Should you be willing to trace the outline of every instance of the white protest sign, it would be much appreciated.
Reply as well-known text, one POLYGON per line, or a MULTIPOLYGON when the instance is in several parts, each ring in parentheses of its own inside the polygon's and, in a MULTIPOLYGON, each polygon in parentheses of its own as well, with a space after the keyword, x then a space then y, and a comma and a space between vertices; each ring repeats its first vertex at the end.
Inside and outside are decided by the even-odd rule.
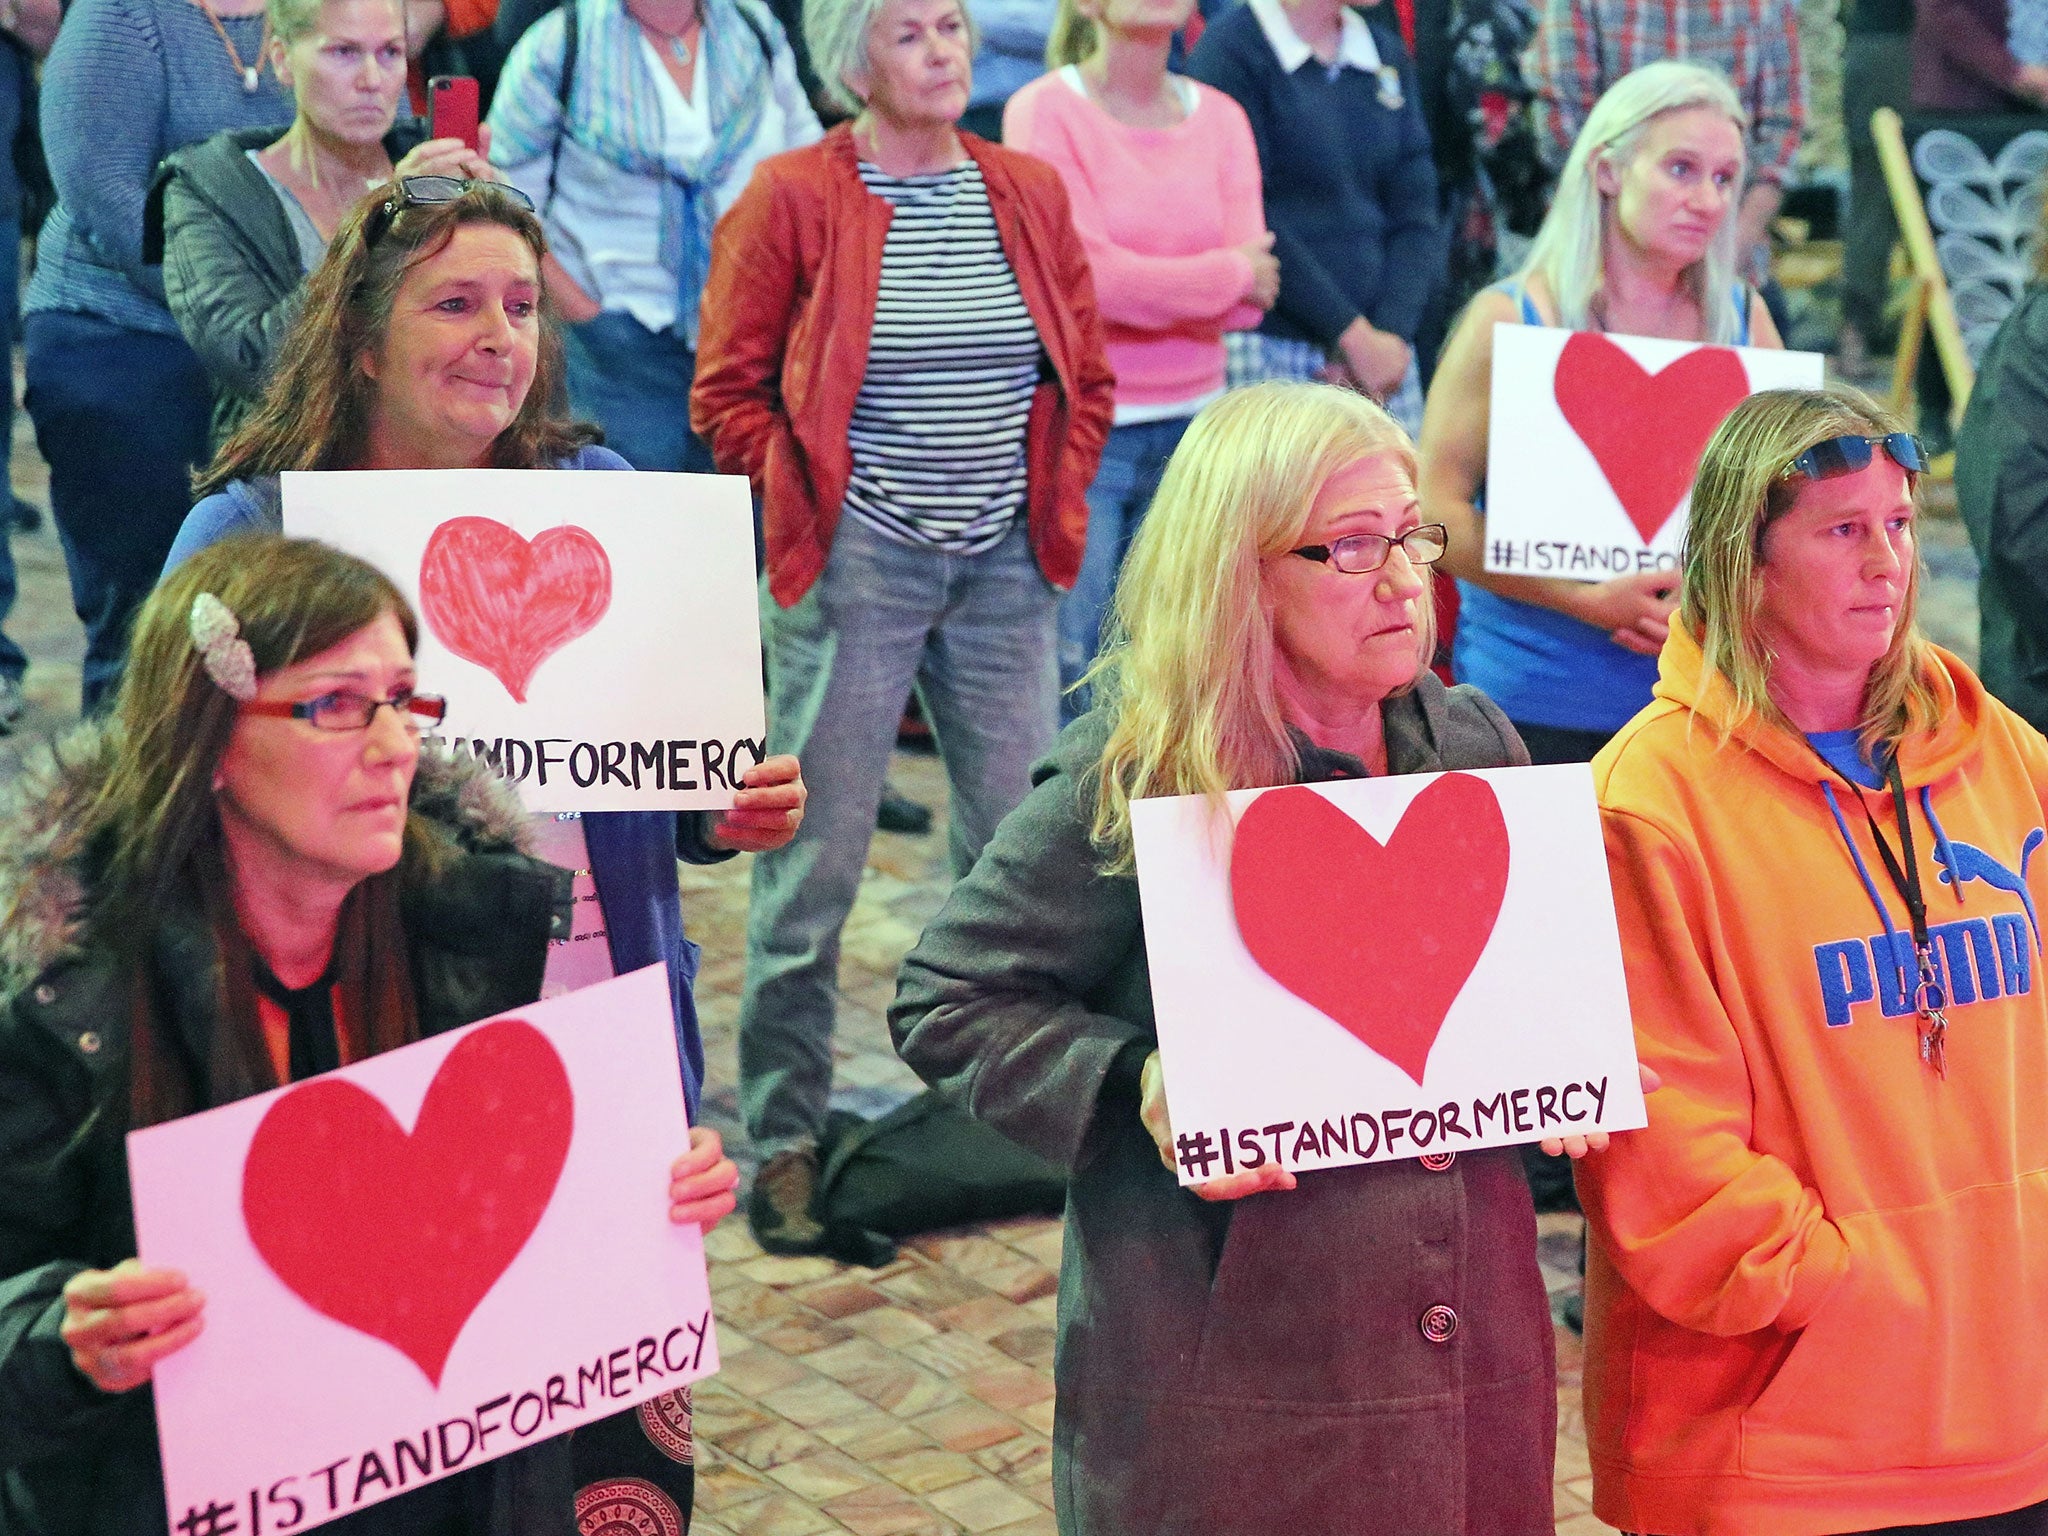
POLYGON ((187 1536, 304 1530, 659 1396, 718 1368, 700 1230, 668 1221, 668 1169, 688 1140, 666 971, 657 965, 287 1087, 131 1134, 128 1145, 140 1256, 183 1271, 206 1298, 202 1334, 156 1367, 153 1378, 170 1525, 187 1536))
POLYGON ((1768 389, 1822 387, 1824 362, 1820 354, 1722 346, 1503 323, 1495 327, 1485 513, 1486 571, 1595 581, 1643 569, 1676 567, 1698 460, 1713 432, 1746 395, 1768 389))
POLYGON ((1137 801, 1133 822, 1153 1003, 1182 1183, 1277 1163, 1298 1170, 1445 1153, 1646 1124, 1616 923, 1589 766, 1573 765, 1366 779, 1229 794, 1232 827, 1221 825, 1202 796, 1137 801))
POLYGON ((764 755, 765 728, 750 497, 744 478, 679 474, 457 470, 288 473, 281 477, 285 531, 330 543, 379 567, 406 595, 420 615, 419 688, 450 699, 443 739, 489 759, 535 812, 728 808, 741 775, 764 755))

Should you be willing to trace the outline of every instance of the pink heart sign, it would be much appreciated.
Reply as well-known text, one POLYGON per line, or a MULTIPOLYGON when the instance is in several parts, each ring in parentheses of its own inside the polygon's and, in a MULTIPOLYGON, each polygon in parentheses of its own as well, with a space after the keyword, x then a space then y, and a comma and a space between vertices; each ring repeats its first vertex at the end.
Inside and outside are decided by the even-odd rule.
POLYGON ((1652 542, 1689 493, 1703 449, 1717 427, 1752 390, 1740 356, 1730 347, 1700 347, 1652 374, 1606 335, 1577 331, 1566 341, 1554 375, 1554 395, 1565 418, 1589 450, 1644 543, 1652 542))
POLYGON ((525 703, 530 680, 541 663, 571 641, 590 631, 607 614, 612 594, 612 566, 600 541, 587 530, 570 524, 546 529, 529 541, 508 526, 488 518, 469 516, 444 521, 431 533, 421 562, 419 588, 422 613, 431 631, 451 652, 494 673, 516 702, 525 703))
POLYGON ((544 1034, 524 1020, 509 1019, 478 1027, 449 1052, 430 1084, 411 1133, 404 1132, 384 1104, 351 1082, 316 1078, 284 1094, 269 1107, 251 1142, 243 1169, 243 1215, 253 1244, 276 1277, 317 1312, 399 1349, 436 1385, 463 1327, 527 1243, 552 1199, 574 1134, 573 1094, 562 1059, 544 1034))
POLYGON ((1252 957, 1273 979, 1422 1085, 1429 1056, 1449 1010, 1487 946, 1503 901, 1509 866, 1509 833, 1492 787, 1480 778, 1450 772, 1418 793, 1384 845, 1312 788, 1293 786, 1271 790, 1253 801, 1236 825, 1230 865, 1231 894, 1239 932, 1252 957))

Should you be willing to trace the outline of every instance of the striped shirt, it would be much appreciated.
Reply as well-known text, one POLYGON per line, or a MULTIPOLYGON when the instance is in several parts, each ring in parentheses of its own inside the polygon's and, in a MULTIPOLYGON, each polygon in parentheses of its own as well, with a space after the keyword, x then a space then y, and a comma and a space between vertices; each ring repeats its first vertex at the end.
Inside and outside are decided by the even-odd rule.
POLYGON ((972 160, 941 173, 897 179, 864 162, 858 168, 866 187, 895 206, 884 249, 866 373, 848 429, 853 460, 844 509, 886 537, 966 554, 991 549, 1007 532, 1026 499, 1025 429, 1044 354, 1001 242, 980 170, 972 160))

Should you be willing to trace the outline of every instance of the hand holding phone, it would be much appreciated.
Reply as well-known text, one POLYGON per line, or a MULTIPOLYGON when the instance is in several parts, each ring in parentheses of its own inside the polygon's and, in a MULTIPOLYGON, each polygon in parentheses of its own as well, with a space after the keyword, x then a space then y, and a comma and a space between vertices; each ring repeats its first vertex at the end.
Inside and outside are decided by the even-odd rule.
POLYGON ((428 83, 429 139, 458 138, 473 152, 479 150, 480 103, 478 81, 471 77, 435 76, 428 83))

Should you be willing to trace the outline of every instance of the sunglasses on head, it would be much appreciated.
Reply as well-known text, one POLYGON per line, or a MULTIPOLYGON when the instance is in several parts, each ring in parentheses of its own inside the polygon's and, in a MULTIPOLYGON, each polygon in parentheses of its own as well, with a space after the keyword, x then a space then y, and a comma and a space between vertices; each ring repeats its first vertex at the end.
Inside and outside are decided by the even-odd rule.
POLYGON ((1870 466, 1875 448, 1881 447, 1898 466, 1912 474, 1924 473, 1928 467, 1926 455, 1916 438, 1911 433, 1898 432, 1872 437, 1852 435, 1833 438, 1813 445, 1794 458, 1781 475, 1781 480, 1799 476, 1819 480, 1857 473, 1870 466))
POLYGON ((518 188, 507 183, 446 176, 411 176, 400 178, 377 211, 364 225, 365 244, 375 245, 389 229, 398 214, 408 207, 437 205, 457 201, 472 189, 488 188, 509 202, 530 212, 537 211, 532 199, 518 188))

